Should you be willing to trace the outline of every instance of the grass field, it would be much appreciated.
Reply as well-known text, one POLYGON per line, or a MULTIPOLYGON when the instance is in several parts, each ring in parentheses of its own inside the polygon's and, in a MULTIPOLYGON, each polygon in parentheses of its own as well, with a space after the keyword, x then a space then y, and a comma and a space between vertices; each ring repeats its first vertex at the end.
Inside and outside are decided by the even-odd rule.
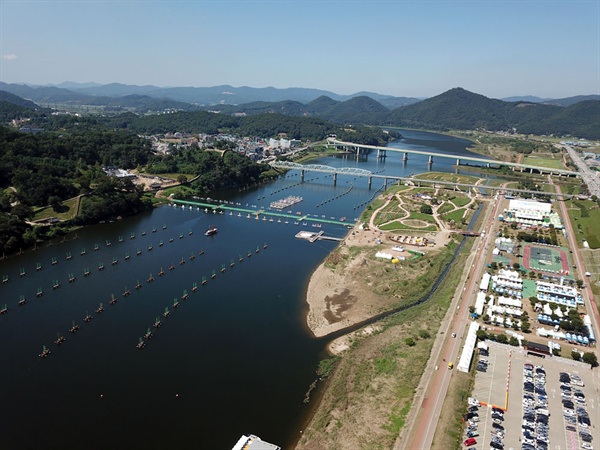
POLYGON ((437 180, 441 181, 461 183, 470 184, 475 184, 479 179, 478 177, 466 175, 448 173, 436 172, 429 172, 427 173, 423 173, 415 176, 416 179, 429 180, 437 180))
POLYGON ((598 233, 600 220, 600 207, 594 202, 590 200, 570 200, 566 202, 569 215, 579 246, 583 246, 582 241, 586 239, 591 249, 595 249, 600 248, 600 233, 598 233))
POLYGON ((454 211, 453 211, 445 216, 446 220, 451 221, 449 220, 454 220, 454 222, 458 223, 462 222, 464 214, 465 214, 465 209, 461 208, 454 211))
POLYGON ((35 212, 34 219, 35 221, 47 219, 55 217, 62 221, 74 219, 77 213, 80 201, 80 196, 62 202, 63 207, 65 207, 66 211, 58 213, 54 211, 53 207, 45 207, 40 209, 35 212))
POLYGON ((550 157, 550 155, 546 155, 549 157, 543 157, 525 156, 522 161, 522 164, 548 168, 555 169, 564 169, 562 162, 561 154, 556 154, 556 159, 550 157))
POLYGON ((464 207, 466 205, 471 201, 471 199, 465 196, 454 196, 456 197, 451 197, 450 200, 453 204, 460 208, 460 207, 464 207))

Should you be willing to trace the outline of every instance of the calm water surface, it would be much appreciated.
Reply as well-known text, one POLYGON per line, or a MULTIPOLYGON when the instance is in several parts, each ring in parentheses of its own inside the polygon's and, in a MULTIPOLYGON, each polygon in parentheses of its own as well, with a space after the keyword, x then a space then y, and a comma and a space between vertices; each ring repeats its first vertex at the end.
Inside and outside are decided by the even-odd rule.
MULTIPOLYGON (((8 275, 9 282, 0 286, 0 306, 7 304, 10 312, 0 317, 0 449, 230 449, 242 433, 254 433, 285 448, 297 437, 307 408, 302 403, 320 359, 325 356, 326 339, 314 339, 305 326, 305 290, 311 272, 337 244, 326 240, 312 244, 293 238, 300 229, 313 231, 310 225, 272 222, 164 206, 146 214, 109 224, 95 225, 45 247, 0 262, 0 275, 8 275), (136 345, 149 326, 155 332, 142 351, 136 345), (202 234, 213 224, 220 232, 211 238, 202 234), (181 297, 186 289, 190 297, 173 309, 174 299, 181 297), (39 358, 43 344, 52 351, 46 359, 39 358), (59 333, 67 338, 61 346, 53 344, 59 333), (75 334, 68 331, 74 321, 80 328, 75 334), (163 322, 159 330, 152 327, 157 317, 163 322), (82 320, 89 312, 94 318, 87 324, 82 320), (172 312, 166 320, 162 315, 167 307, 172 312), (119 300, 113 305, 108 304, 112 294, 119 300), (101 302, 105 309, 102 314, 95 313, 101 302), (18 304, 22 295, 28 300, 24 306, 18 304), (35 297, 39 288, 44 291, 43 297, 35 297), (61 288, 52 290, 57 279, 61 288), (129 288, 131 296, 121 296, 129 288), (199 291, 191 292, 195 282, 199 291)), ((270 202, 295 194, 305 199, 291 208, 291 212, 354 220, 383 183, 368 190, 366 179, 340 176, 334 188, 331 176, 307 174, 304 185, 293 171, 284 178, 252 191, 219 194, 218 199, 249 209, 268 208, 270 202)), ((401 154, 388 156, 385 161, 326 158, 318 162, 334 166, 355 166, 392 175, 406 175, 427 170, 426 157, 411 156, 405 165, 401 154)), ((404 131, 405 139, 391 145, 467 155, 468 141, 424 132, 404 131)), ((348 231, 344 226, 324 224, 321 229, 328 235, 341 237, 348 231)), ((435 162, 433 170, 453 171, 452 160, 435 162)))

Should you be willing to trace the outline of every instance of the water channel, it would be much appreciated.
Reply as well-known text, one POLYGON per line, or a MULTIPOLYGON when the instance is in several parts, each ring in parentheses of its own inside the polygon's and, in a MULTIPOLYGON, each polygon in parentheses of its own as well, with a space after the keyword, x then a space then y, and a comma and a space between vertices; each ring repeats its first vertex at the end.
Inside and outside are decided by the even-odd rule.
MULTIPOLYGON (((0 308, 6 303, 10 311, 0 318, 0 449, 166 449, 230 449, 242 433, 254 433, 285 448, 296 436, 307 407, 302 403, 328 340, 313 338, 305 325, 305 293, 309 275, 338 243, 329 241, 309 242, 293 238, 300 229, 315 231, 292 220, 256 220, 245 215, 214 214, 190 208, 163 206, 149 213, 116 222, 96 225, 37 249, 0 261, 0 276, 9 278, 0 287, 0 308), (136 346, 149 327, 153 334, 141 351, 136 346), (202 233, 213 225, 220 231, 209 238, 202 233), (44 345, 52 352, 46 359, 38 357, 44 345), (54 342, 60 334, 66 339, 59 347, 54 342), (74 323, 80 327, 75 333, 68 332, 74 323), (162 324, 157 330, 152 326, 158 318, 162 324), (96 312, 102 302, 105 311, 96 312), (84 322, 87 313, 94 319, 84 322), (163 318, 166 307, 171 314, 163 318)), ((286 177, 250 191, 215 194, 220 201, 246 208, 268 208, 271 202, 292 195, 303 196, 303 201, 289 208, 293 213, 354 221, 381 185, 367 189, 367 179, 339 175, 336 187, 329 175, 309 173, 302 184, 298 173, 290 172, 286 177)), ((428 170, 425 157, 415 156, 403 164, 401 154, 391 154, 384 160, 323 157, 318 163, 334 166, 354 166, 399 177, 428 170)), ((404 139, 391 145, 450 153, 457 156, 473 155, 466 150, 469 141, 425 132, 403 131, 404 139)), ((321 228, 327 235, 341 237, 347 232, 346 226, 323 224, 321 228)), ((454 171, 452 160, 434 161, 433 171, 454 171)))

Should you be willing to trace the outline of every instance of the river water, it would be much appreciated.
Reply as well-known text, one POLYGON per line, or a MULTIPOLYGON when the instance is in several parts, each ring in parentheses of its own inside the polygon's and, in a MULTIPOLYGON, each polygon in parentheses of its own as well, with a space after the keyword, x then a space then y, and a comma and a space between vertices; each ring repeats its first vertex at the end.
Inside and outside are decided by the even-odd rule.
MULTIPOLYGON (((303 401, 320 359, 324 357, 327 339, 314 339, 305 327, 305 292, 310 274, 338 243, 324 240, 311 244, 293 237, 300 230, 314 231, 309 221, 306 228, 292 220, 272 221, 165 206, 135 217, 87 228, 42 248, 0 261, 0 276, 8 276, 8 282, 0 286, 0 309, 5 303, 10 311, 0 318, 0 449, 230 449, 242 433, 253 433, 284 448, 296 439, 307 410, 303 401), (150 327, 153 335, 141 351, 135 346, 150 327), (207 237, 202 233, 212 225, 218 227, 218 235, 207 237), (190 297, 174 308, 172 303, 187 291, 190 297), (46 359, 38 357, 44 345, 52 352, 46 359), (66 338, 61 346, 53 343, 60 334, 66 338), (80 327, 75 333, 68 332, 74 322, 80 327), (163 322, 159 329, 152 328, 157 318, 163 322), (86 324, 83 319, 88 313, 94 318, 86 324), (172 312, 166 319, 162 315, 167 307, 172 312), (101 302, 105 312, 95 313, 101 302), (19 306, 21 295, 28 303, 19 306), (113 295, 118 302, 108 304, 113 295), (40 288, 44 296, 35 296, 40 288), (57 280, 61 287, 52 289, 57 280)), ((304 199, 289 209, 292 213, 353 221, 382 185, 381 179, 368 189, 366 179, 340 175, 335 187, 330 175, 307 173, 305 183, 292 171, 284 178, 250 191, 221 193, 216 198, 247 209, 267 208, 271 202, 294 194, 304 199)), ((390 175, 403 176, 427 170, 426 157, 412 156, 403 164, 401 154, 390 154, 385 160, 324 157, 318 164, 358 167, 390 175)), ((468 141, 425 132, 403 131, 404 139, 390 145, 467 156, 468 141)), ((322 224, 325 235, 341 237, 347 232, 346 226, 322 224)), ((434 162, 433 170, 453 171, 452 160, 434 162)))

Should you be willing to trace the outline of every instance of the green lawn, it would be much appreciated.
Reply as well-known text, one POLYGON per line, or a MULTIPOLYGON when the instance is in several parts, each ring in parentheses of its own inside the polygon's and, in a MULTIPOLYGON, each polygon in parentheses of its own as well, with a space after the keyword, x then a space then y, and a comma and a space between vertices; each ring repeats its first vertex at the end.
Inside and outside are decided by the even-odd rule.
POLYGON ((457 223, 458 223, 462 222, 464 214, 465 214, 465 210, 464 208, 460 208, 446 215, 445 217, 447 221, 453 220, 457 223))
POLYGON ((55 212, 53 208, 49 206, 41 208, 35 212, 34 219, 32 220, 36 221, 50 218, 55 217, 62 221, 73 219, 76 215, 79 207, 80 197, 76 197, 62 202, 62 206, 65 207, 66 211, 59 213, 55 212))
POLYGON ((550 158, 546 158, 527 156, 523 158, 522 163, 523 164, 541 167, 544 167, 552 169, 565 169, 561 159, 560 154, 557 154, 557 159, 550 158))
POLYGON ((568 200, 566 204, 575 235, 579 245, 582 246, 582 242, 585 238, 592 249, 600 248, 600 233, 598 233, 600 220, 600 207, 594 202, 590 200, 568 200))
POLYGON ((443 214, 453 210, 454 208, 454 206, 452 202, 448 201, 446 202, 444 202, 438 209, 438 214, 443 214))
POLYGON ((462 207, 468 204, 471 200, 471 199, 465 196, 455 196, 457 197, 452 197, 450 200, 458 207, 462 207))
POLYGON ((434 225, 430 225, 425 227, 416 228, 405 225, 399 222, 394 222, 378 227, 382 230, 387 231, 401 230, 423 231, 437 231, 438 227, 434 225))

